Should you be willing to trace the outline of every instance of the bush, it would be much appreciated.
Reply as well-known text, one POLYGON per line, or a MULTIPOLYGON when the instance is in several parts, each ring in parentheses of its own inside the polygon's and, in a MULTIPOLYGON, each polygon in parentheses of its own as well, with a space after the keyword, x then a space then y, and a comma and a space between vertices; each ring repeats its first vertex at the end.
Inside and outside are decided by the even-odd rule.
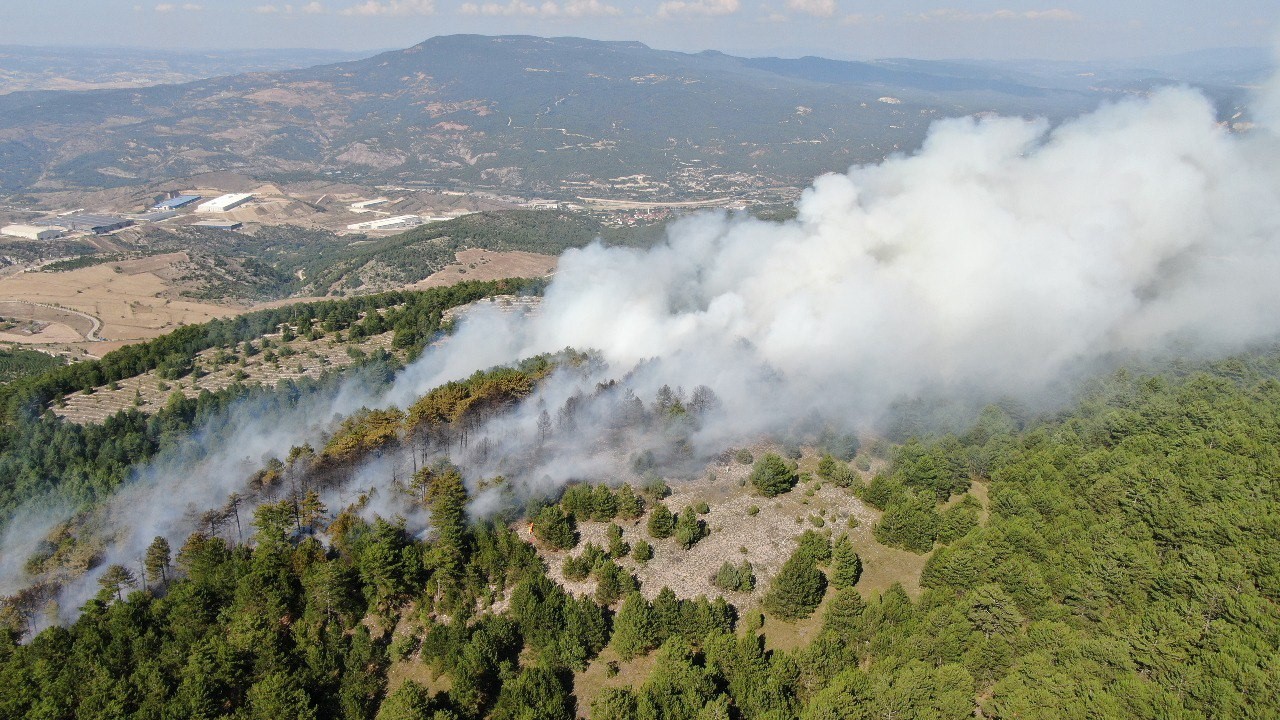
POLYGON ((654 476, 645 479, 641 489, 643 494, 656 501, 666 498, 670 493, 670 489, 661 477, 654 476))
POLYGON ((632 549, 632 556, 635 561, 641 564, 646 563, 654 557, 654 551, 652 545, 643 540, 638 540, 632 549))
POLYGON ((757 505, 750 505, 747 510, 747 514, 750 516, 756 516, 760 511, 760 507, 757 505))
POLYGON ((402 634, 396 636, 389 645, 388 650, 390 658, 394 661, 399 661, 411 655, 418 648, 418 639, 415 635, 409 634, 402 634))
POLYGON ((744 448, 737 451, 734 456, 736 461, 742 464, 752 464, 754 460, 753 454, 748 450, 744 448))
POLYGON ((726 560, 713 578, 713 584, 719 589, 730 592, 749 592, 754 590, 756 581, 751 563, 746 561, 739 565, 734 565, 726 560))

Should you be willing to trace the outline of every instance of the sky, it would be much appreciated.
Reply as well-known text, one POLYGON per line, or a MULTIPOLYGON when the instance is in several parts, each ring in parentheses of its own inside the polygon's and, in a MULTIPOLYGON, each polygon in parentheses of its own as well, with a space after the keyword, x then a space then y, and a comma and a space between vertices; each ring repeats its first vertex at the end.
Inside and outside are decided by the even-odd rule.
POLYGON ((638 40, 656 48, 685 51, 712 49, 745 56, 811 54, 844 59, 891 57, 1007 59, 1030 58, 1090 60, 1168 54, 1209 48, 1272 45, 1280 32, 1280 4, 1274 0, 1173 1, 1055 0, 747 0, 653 0, 631 3, 601 0, 176 0, 163 2, 128 0, 0 0, 0 45, 116 46, 179 49, 311 48, 373 51, 407 47, 433 36, 460 33, 574 36, 612 40, 638 40))

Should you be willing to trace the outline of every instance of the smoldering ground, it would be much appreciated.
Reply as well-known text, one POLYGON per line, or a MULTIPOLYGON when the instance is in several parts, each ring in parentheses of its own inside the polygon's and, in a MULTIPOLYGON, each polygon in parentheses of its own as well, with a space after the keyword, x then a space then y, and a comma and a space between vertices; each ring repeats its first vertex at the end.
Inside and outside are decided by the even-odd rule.
MULTIPOLYGON (((720 213, 695 215, 672 226, 664 243, 646 250, 592 246, 564 253, 538 313, 527 317, 480 311, 461 323, 455 335, 402 373, 388 393, 308 408, 231 441, 278 454, 296 443, 319 442, 328 427, 312 421, 361 406, 404 405, 427 389, 475 370, 569 347, 593 351, 593 363, 554 375, 525 401, 468 429, 465 448, 453 438, 350 472, 351 486, 330 489, 330 506, 356 485, 370 484, 385 501, 404 464, 447 453, 461 464, 471 484, 502 473, 507 484, 480 496, 478 511, 528 492, 549 492, 569 479, 619 479, 645 451, 661 450, 671 463, 695 461, 757 436, 833 424, 848 432, 872 428, 901 399, 959 396, 977 404, 1000 397, 1036 398, 1067 377, 1104 369, 1114 361, 1172 352, 1208 357, 1276 338, 1280 323, 1280 139, 1271 125, 1238 135, 1217 124, 1211 103, 1193 89, 1171 88, 1112 104, 1053 129, 1043 120, 968 117, 937 122, 919 152, 820 178, 802 195, 796 220, 779 223, 720 213), (681 426, 651 420, 661 387, 712 388, 716 402, 681 426), (621 427, 617 418, 635 404, 627 393, 641 400, 649 421, 621 427), (569 404, 574 417, 556 417, 569 404)), ((138 471, 139 479, 110 505, 123 530, 104 561, 130 562, 153 535, 187 533, 177 510, 216 501, 243 483, 243 475, 161 462, 138 471), (128 513, 159 493, 167 497, 150 512, 128 513)), ((91 574, 68 597, 69 601, 92 593, 91 574)), ((1258 108, 1278 107, 1274 82, 1258 108)))

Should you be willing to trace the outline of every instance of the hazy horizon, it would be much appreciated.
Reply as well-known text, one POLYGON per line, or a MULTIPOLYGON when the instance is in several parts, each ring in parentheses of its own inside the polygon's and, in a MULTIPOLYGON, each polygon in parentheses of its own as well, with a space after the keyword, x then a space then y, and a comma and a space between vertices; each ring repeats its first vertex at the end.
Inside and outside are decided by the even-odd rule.
POLYGON ((885 0, 778 0, 755 4, 732 0, 651 0, 639 3, 616 3, 605 0, 566 0, 487 2, 416 0, 345 0, 278 2, 271 0, 225 0, 221 2, 137 2, 133 0, 102 0, 86 7, 81 0, 9 0, 0 11, 0 44, 39 47, 136 49, 175 51, 321 49, 370 53, 417 44, 430 37, 454 34, 569 36, 606 40, 636 40, 658 49, 694 52, 711 49, 737 55, 821 56, 840 59, 891 57, 991 60, 1113 60, 1177 54, 1213 49, 1272 46, 1280 30, 1280 6, 1259 0, 1240 0, 1215 6, 1133 3, 1117 8, 1097 0, 1047 4, 1025 0, 968 2, 962 10, 944 3, 903 5, 885 0))

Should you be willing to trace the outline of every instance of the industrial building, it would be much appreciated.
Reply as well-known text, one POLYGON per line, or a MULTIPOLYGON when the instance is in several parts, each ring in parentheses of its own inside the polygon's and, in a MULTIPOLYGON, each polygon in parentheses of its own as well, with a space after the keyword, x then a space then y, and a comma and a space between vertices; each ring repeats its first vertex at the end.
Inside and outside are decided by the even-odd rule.
POLYGON ((179 214, 174 210, 153 210, 153 211, 136 215, 133 219, 138 222, 146 222, 151 223, 158 222, 175 217, 179 214))
POLYGON ((117 216, 81 213, 55 217, 51 220, 56 226, 79 232, 84 231, 96 234, 105 234, 133 225, 133 220, 117 216))
POLYGON ((370 208, 387 203, 388 201, 385 197, 353 203, 349 207, 350 212, 360 213, 369 212, 370 208))
POLYGON ((242 223, 237 221, 225 220, 211 220, 193 223, 192 226, 197 227, 230 231, 238 230, 242 227, 242 223))
POLYGON ((218 197, 205 202, 196 207, 196 212, 201 213, 206 213, 225 212, 244 204, 254 197, 251 193, 230 193, 218 197))
POLYGON ((176 210, 200 200, 202 196, 196 195, 180 195, 157 203, 153 206, 152 210, 157 212, 169 210, 176 210))
POLYGON ((65 229, 58 227, 25 225, 21 224, 15 224, 0 228, 0 235, 36 240, 47 240, 59 238, 66 233, 65 229))
POLYGON ((346 229, 354 231, 409 229, 423 224, 422 218, 417 215, 403 215, 348 225, 346 229))

